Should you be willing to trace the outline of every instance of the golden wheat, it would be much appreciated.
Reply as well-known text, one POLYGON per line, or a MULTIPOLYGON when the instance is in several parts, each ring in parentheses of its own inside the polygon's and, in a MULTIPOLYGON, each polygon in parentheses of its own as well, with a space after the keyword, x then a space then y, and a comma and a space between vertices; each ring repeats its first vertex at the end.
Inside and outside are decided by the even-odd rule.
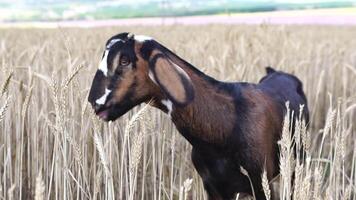
POLYGON ((271 198, 271 191, 269 186, 269 182, 267 178, 267 173, 265 169, 264 168, 262 175, 262 187, 265 194, 267 200, 270 200, 271 198))
POLYGON ((4 95, 6 92, 9 85, 11 79, 13 75, 13 72, 10 72, 6 77, 4 82, 2 84, 0 88, 0 97, 4 95))
MULTIPOLYGON (((270 193, 265 174, 261 174, 263 187, 267 197, 279 197, 283 199, 356 199, 356 147, 355 143, 356 133, 356 84, 356 52, 355 27, 291 26, 275 26, 264 24, 257 26, 236 25, 129 27, 105 27, 90 29, 71 28, 45 29, 1 29, 0 82, 0 199, 29 199, 35 197, 46 199, 143 199, 165 200, 184 199, 205 200, 206 196, 201 179, 194 169, 190 157, 191 146, 177 131, 166 115, 155 109, 136 108, 115 122, 105 123, 98 120, 87 102, 88 92, 106 41, 111 36, 119 32, 127 31, 151 36, 206 73, 221 80, 256 82, 265 74, 264 66, 269 66, 294 74, 302 80, 311 115, 309 125, 297 115, 296 132, 294 138, 290 133, 291 126, 289 117, 285 118, 281 147, 281 176, 273 181, 270 193), (297 148, 295 157, 293 148, 297 148), (293 172, 295 177, 292 185, 293 172)), ((240 200, 243 195, 236 195, 240 200)))
POLYGON ((35 196, 34 196, 35 198, 33 199, 38 200, 44 200, 45 185, 43 181, 41 172, 40 172, 36 179, 35 192, 35 196))

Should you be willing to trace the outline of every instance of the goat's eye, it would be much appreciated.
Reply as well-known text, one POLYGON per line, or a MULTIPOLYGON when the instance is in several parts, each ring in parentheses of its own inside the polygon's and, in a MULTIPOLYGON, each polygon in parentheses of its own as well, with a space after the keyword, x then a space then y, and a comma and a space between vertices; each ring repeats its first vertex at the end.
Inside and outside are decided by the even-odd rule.
POLYGON ((128 56, 124 55, 122 55, 120 59, 120 65, 122 66, 126 66, 130 64, 130 61, 128 56))

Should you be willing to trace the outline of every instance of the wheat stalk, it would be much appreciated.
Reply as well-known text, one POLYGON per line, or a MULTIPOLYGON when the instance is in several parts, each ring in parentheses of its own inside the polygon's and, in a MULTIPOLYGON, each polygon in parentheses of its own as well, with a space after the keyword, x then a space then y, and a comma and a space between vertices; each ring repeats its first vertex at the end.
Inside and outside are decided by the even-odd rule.
MULTIPOLYGON (((351 185, 348 185, 344 191, 344 193, 342 199, 345 200, 350 200, 351 198, 352 191, 354 186, 350 184, 351 185)), ((353 192, 355 192, 354 190, 353 192)))
POLYGON ((271 198, 271 191, 269 186, 269 182, 267 176, 267 172, 265 168, 264 168, 261 179, 262 179, 262 187, 267 200, 270 200, 271 198))
POLYGON ((280 195, 282 195, 282 199, 289 199, 291 196, 292 192, 291 181, 292 173, 294 166, 294 160, 292 148, 292 141, 290 127, 291 129, 291 124, 290 120, 293 115, 290 110, 289 106, 289 102, 286 102, 286 110, 287 110, 286 114, 284 118, 282 132, 282 137, 280 141, 278 143, 280 147, 280 171, 282 179, 282 184, 280 188, 283 191, 280 191, 280 195))
POLYGON ((336 110, 333 110, 329 109, 326 120, 323 132, 325 133, 323 134, 327 135, 329 132, 333 124, 335 118, 336 112, 336 110))
MULTIPOLYGON (((136 183, 136 178, 137 168, 139 164, 141 158, 141 154, 144 135, 145 135, 143 131, 139 131, 139 132, 133 134, 132 141, 130 147, 129 158, 130 156, 129 165, 130 187, 130 194, 129 199, 133 199, 134 198, 134 194, 136 183)), ((126 139, 130 133, 137 122, 142 119, 148 108, 149 104, 147 104, 132 116, 125 128, 124 136, 126 139)))
POLYGON ((1 86, 0 89, 0 97, 1 97, 5 94, 7 90, 11 79, 13 75, 13 72, 10 72, 5 79, 5 80, 1 86))
POLYGON ((5 198, 1 195, 3 195, 3 190, 2 181, 0 181, 0 198, 3 199, 5 198))
POLYGON ((105 174, 109 177, 110 176, 110 172, 108 166, 108 162, 106 156, 106 155, 102 141, 102 139, 100 135, 96 132, 94 132, 94 139, 95 145, 99 154, 100 160, 104 168, 104 170, 105 174))
POLYGON ((25 117, 28 110, 28 107, 32 96, 32 92, 33 86, 31 86, 28 93, 25 98, 22 108, 21 116, 24 118, 25 117))
POLYGON ((303 178, 302 176, 303 172, 303 168, 304 166, 298 162, 296 163, 295 172, 294 177, 295 175, 294 182, 293 199, 301 199, 302 194, 303 190, 302 192, 303 187, 302 187, 303 182, 303 178))
POLYGON ((124 132, 127 137, 129 133, 133 131, 132 130, 136 123, 140 120, 141 120, 144 115, 144 114, 146 111, 150 103, 147 103, 146 105, 131 117, 125 128, 125 131, 124 132))
POLYGON ((8 190, 8 192, 7 190, 9 200, 15 199, 14 198, 13 194, 15 189, 16 189, 16 185, 14 184, 12 184, 10 188, 8 190))
POLYGON ((133 174, 137 168, 138 165, 140 161, 141 156, 141 152, 142 148, 143 140, 144 135, 142 131, 139 132, 134 134, 134 135, 132 138, 131 150, 129 151, 131 152, 130 156, 130 158, 131 156, 129 165, 130 167, 130 172, 132 178, 133 176, 133 174))
POLYGON ((237 193, 236 196, 235 200, 238 200, 240 195, 240 193, 237 193))
POLYGON ((67 89, 72 80, 74 79, 77 74, 78 76, 79 71, 85 66, 83 65, 78 65, 67 77, 64 81, 62 85, 63 89, 67 89))
POLYGON ((255 192, 254 189, 252 181, 249 175, 248 171, 241 166, 240 167, 240 172, 244 175, 248 177, 250 184, 250 185, 254 199, 256 200, 255 192))
POLYGON ((317 200, 321 200, 322 198, 321 199, 321 195, 320 191, 321 193, 322 179, 322 175, 321 171, 317 166, 314 171, 314 184, 313 195, 313 199, 317 200))
POLYGON ((263 191, 265 194, 267 200, 270 200, 271 198, 271 190, 270 190, 267 176, 267 172, 266 169, 264 169, 262 175, 262 185, 263 191))
POLYGON ((94 130, 94 140, 95 146, 99 154, 99 156, 102 166, 103 166, 106 179, 105 185, 106 184, 107 185, 106 189, 107 188, 106 192, 107 194, 106 198, 109 199, 115 199, 114 186, 113 181, 112 172, 110 171, 109 164, 103 143, 102 142, 102 138, 99 133, 99 130, 96 117, 92 114, 92 118, 94 130))
POLYGON ((302 182, 302 186, 300 190, 301 194, 301 199, 311 199, 311 177, 307 172, 307 174, 302 182))
POLYGON ((183 186, 180 187, 179 198, 179 200, 187 200, 188 198, 189 192, 191 189, 193 181, 193 179, 189 178, 188 178, 183 182, 183 186))
POLYGON ((95 176, 93 196, 93 199, 96 200, 98 194, 101 190, 102 179, 101 175, 102 177, 102 171, 100 169, 96 172, 95 176))
POLYGON ((111 199, 114 198, 114 194, 113 181, 111 171, 110 171, 108 162, 104 148, 103 143, 102 145, 102 140, 101 136, 97 133, 94 133, 94 138, 95 146, 96 146, 99 153, 100 160, 104 169, 105 174, 106 178, 107 190, 107 199, 111 199))
POLYGON ((183 184, 184 190, 184 200, 187 200, 188 198, 188 194, 191 189, 193 181, 194 180, 189 178, 185 180, 183 184))
POLYGON ((45 186, 45 184, 42 179, 42 173, 40 172, 38 176, 36 178, 35 195, 35 200, 44 200, 45 186))
POLYGON ((10 96, 8 96, 5 100, 4 104, 0 109, 0 122, 4 119, 5 113, 8 108, 10 101, 10 96))

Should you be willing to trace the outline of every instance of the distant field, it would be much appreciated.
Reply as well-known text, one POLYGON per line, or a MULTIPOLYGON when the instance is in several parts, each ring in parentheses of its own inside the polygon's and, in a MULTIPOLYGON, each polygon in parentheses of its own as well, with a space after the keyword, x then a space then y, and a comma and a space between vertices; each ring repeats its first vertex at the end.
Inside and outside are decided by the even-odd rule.
POLYGON ((237 13, 228 15, 224 14, 214 15, 190 16, 172 17, 135 18, 123 19, 91 20, 75 20, 52 22, 0 22, 0 27, 6 28, 9 27, 32 28, 36 27, 41 28, 76 27, 86 27, 131 26, 149 26, 172 25, 196 25, 219 24, 228 24, 232 25, 237 24, 274 24, 281 25, 285 24, 318 25, 339 25, 343 26, 356 25, 356 8, 319 9, 286 11, 243 13, 237 13))
POLYGON ((116 19, 146 17, 159 17, 164 16, 166 17, 181 16, 212 15, 221 14, 244 13, 285 10, 294 10, 332 8, 352 7, 356 5, 356 0, 304 0, 296 1, 260 0, 177 0, 173 1, 169 0, 148 0, 132 1, 124 0, 120 1, 100 0, 79 0, 71 1, 67 0, 55 1, 48 0, 26 1, 13 1, 5 0, 0 3, 0 21, 14 22, 19 21, 50 21, 73 20, 94 20, 116 19))
POLYGON ((264 67, 269 66, 297 75, 303 82, 311 114, 311 121, 308 132, 299 125, 300 141, 307 152, 307 159, 299 165, 293 161, 292 155, 283 155, 290 159, 289 166, 282 165, 285 173, 273 183, 275 192, 283 199, 290 199, 290 193, 295 200, 316 199, 356 199, 356 69, 356 26, 284 26, 263 24, 259 25, 161 26, 128 26, 122 27, 34 29, 0 29, 0 199, 63 199, 182 200, 190 197, 195 200, 206 199, 201 180, 193 168, 190 158, 190 146, 176 130, 166 115, 152 108, 147 108, 139 115, 134 115, 138 109, 111 123, 104 123, 96 119, 87 101, 88 91, 107 39, 118 32, 128 31, 152 36, 206 73, 221 80, 257 82, 265 73, 264 67), (296 169, 295 190, 285 184, 290 178, 290 172, 296 169))

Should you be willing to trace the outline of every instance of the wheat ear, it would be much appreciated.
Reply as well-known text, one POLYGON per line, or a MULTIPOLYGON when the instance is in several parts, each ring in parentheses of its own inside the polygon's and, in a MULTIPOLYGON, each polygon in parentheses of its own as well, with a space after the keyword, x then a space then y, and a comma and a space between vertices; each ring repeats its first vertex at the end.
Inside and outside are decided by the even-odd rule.
POLYGON ((36 177, 35 194, 35 200, 43 200, 44 198, 45 189, 45 185, 42 178, 42 174, 41 171, 37 177, 36 177))

